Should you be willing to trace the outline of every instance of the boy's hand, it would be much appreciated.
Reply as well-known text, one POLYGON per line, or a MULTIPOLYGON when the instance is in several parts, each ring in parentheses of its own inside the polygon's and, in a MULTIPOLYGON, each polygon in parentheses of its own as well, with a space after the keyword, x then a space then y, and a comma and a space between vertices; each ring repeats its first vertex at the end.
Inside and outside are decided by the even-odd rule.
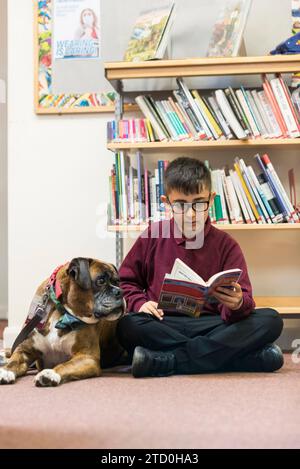
POLYGON ((241 287, 238 283, 232 282, 233 289, 218 287, 214 291, 214 295, 220 302, 221 303, 227 307, 232 310, 237 310, 242 306, 243 302, 243 293, 241 287))
POLYGON ((144 303, 139 310, 139 312, 143 312, 151 314, 161 320, 163 319, 163 315, 164 315, 163 311, 161 309, 157 309, 158 303, 153 301, 149 301, 145 303, 144 303))

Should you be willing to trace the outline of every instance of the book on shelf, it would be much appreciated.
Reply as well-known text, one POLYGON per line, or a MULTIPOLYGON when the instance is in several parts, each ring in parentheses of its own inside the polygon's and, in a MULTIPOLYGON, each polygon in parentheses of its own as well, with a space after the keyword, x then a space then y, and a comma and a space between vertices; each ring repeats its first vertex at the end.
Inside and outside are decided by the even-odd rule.
POLYGON ((164 57, 168 43, 175 12, 175 3, 172 2, 163 6, 142 11, 136 21, 124 57, 124 61, 144 61, 157 59, 161 59, 164 57))
POLYGON ((130 119, 108 122, 107 137, 109 142, 119 143, 200 141, 205 140, 227 140, 235 138, 240 140, 259 139, 300 138, 300 125, 299 112, 288 87, 281 74, 277 74, 269 80, 264 74, 262 77, 263 89, 247 89, 242 86, 235 90, 230 87, 223 89, 218 89, 212 92, 207 91, 189 90, 183 78, 177 79, 178 89, 173 91, 173 95, 165 99, 155 99, 149 95, 139 95, 135 99, 144 117, 138 119, 130 119))
POLYGON ((221 287, 233 289, 232 282, 238 282, 242 272, 239 268, 227 270, 219 272, 212 276, 206 281, 177 257, 174 263, 171 273, 165 275, 161 289, 158 304, 158 308, 163 310, 165 314, 185 314, 193 317, 201 314, 201 311, 205 303, 218 303, 218 299, 213 295, 217 287, 221 287))
POLYGON ((251 0, 225 0, 223 3, 217 20, 213 27, 212 34, 209 43, 207 55, 209 57, 224 57, 237 56, 241 48, 244 30, 245 30, 247 20, 251 5, 251 0))
MULTIPOLYGON (((300 214, 295 202, 296 198, 290 199, 268 155, 262 155, 256 154, 253 158, 254 165, 248 164, 241 158, 235 158, 231 169, 228 165, 220 169, 212 169, 207 160, 205 163, 211 174, 212 187, 211 192, 216 194, 215 198, 209 212, 212 223, 218 225, 223 224, 263 224, 300 223, 300 214)), ((161 197, 164 193, 164 175, 168 165, 168 160, 158 160, 156 167, 150 166, 141 152, 137 151, 131 158, 124 152, 117 152, 109 181, 111 206, 109 210, 109 225, 136 225, 168 219, 170 215, 161 201, 161 197)), ((289 181, 293 181, 292 176, 289 181)))

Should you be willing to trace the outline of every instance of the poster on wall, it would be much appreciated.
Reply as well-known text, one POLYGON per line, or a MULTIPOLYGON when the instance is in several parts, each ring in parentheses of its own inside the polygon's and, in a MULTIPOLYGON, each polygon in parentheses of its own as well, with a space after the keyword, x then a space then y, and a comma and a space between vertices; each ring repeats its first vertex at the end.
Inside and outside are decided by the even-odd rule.
POLYGON ((54 60, 67 59, 83 59, 100 58, 100 0, 54 0, 54 8, 53 12, 54 22, 54 60))
MULTIPOLYGON (((53 16, 55 3, 70 3, 84 6, 88 4, 92 7, 95 3, 99 6, 101 0, 93 1, 79 0, 70 2, 53 0, 34 0, 35 12, 35 29, 36 33, 35 42, 35 58, 36 62, 35 85, 35 110, 37 114, 52 114, 96 112, 114 112, 116 94, 114 91, 104 92, 99 91, 97 92, 74 93, 60 94, 54 93, 53 86, 53 64, 55 55, 54 50, 54 34, 55 26, 53 16)), ((98 43, 100 46, 100 39, 98 43)), ((82 12, 84 8, 80 10, 82 12)))

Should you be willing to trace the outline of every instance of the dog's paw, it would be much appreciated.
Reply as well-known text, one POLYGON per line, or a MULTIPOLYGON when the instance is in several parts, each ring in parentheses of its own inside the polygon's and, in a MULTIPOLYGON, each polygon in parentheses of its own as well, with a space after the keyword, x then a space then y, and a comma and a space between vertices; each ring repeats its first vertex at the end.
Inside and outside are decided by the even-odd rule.
POLYGON ((41 387, 45 387, 50 386, 54 387, 59 385, 61 380, 61 376, 52 369, 45 369, 43 370, 37 374, 34 380, 36 386, 41 387))
POLYGON ((0 368, 0 385, 7 384, 11 384, 15 383, 16 379, 16 376, 14 372, 12 371, 7 370, 3 368, 0 368))

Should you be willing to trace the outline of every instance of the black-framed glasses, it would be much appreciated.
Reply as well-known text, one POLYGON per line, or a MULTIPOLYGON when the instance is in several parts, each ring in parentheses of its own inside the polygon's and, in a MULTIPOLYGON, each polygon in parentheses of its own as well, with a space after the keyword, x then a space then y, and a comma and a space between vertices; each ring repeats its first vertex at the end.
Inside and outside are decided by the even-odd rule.
POLYGON ((187 213, 190 207, 192 207, 193 211, 197 213, 202 213, 207 211, 209 207, 210 200, 210 196, 208 201, 196 201, 191 203, 178 201, 173 203, 174 204, 171 203, 168 197, 167 198, 168 202, 172 209, 173 213, 178 214, 180 214, 187 213))

